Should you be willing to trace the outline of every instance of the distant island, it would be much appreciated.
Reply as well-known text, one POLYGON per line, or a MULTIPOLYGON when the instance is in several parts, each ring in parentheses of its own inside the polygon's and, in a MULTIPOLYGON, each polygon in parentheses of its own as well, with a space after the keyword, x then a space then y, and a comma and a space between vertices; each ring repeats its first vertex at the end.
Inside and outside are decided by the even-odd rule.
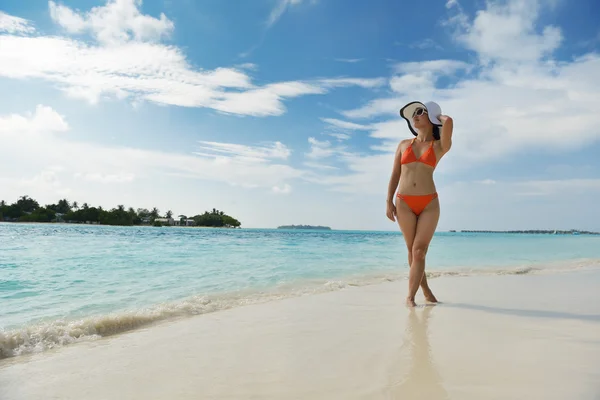
POLYGON ((10 205, 3 200, 0 201, 0 221, 9 222, 71 223, 78 224, 107 225, 130 226, 143 225, 159 227, 164 226, 174 226, 234 228, 238 228, 242 225, 238 220, 214 208, 210 211, 190 217, 183 215, 174 216, 173 212, 169 210, 162 216, 157 208, 150 210, 143 208, 134 209, 130 206, 127 210, 123 204, 109 210, 105 210, 101 207, 91 207, 85 202, 80 207, 77 201, 70 202, 66 199, 60 199, 58 203, 42 206, 35 200, 27 196, 21 196, 18 200, 10 205))
MULTIPOLYGON (((567 235, 576 235, 580 234, 595 235, 600 235, 600 232, 596 232, 581 230, 577 230, 571 229, 573 230, 507 230, 503 231, 487 230, 460 230, 461 233, 499 233, 522 234, 544 234, 567 235)), ((448 232, 456 232, 456 230, 451 230, 448 232)))
POLYGON ((331 228, 326 226, 322 226, 302 225, 282 225, 284 226, 280 226, 276 229, 288 229, 307 230, 331 230, 331 228))

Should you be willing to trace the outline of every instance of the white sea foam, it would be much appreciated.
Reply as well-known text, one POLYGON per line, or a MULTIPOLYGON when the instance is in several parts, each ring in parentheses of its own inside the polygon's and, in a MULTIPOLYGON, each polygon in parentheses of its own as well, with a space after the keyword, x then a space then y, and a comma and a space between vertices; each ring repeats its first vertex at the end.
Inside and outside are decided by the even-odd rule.
MULTIPOLYGON (((356 286, 364 286, 406 279, 408 275, 407 271, 401 273, 385 273, 353 276, 342 279, 330 280, 309 280, 281 285, 265 291, 248 290, 230 293, 193 296, 176 302, 160 304, 147 308, 91 317, 75 320, 65 320, 61 319, 27 326, 20 329, 0 331, 0 359, 38 352, 78 342, 94 340, 104 337, 125 332, 162 321, 214 312, 244 306, 288 298, 340 290, 356 286)), ((435 270, 427 272, 427 278, 476 276, 487 275, 516 275, 566 272, 580 269, 600 268, 600 260, 594 259, 560 262, 549 265, 523 266, 500 268, 457 268, 450 270, 435 270)))

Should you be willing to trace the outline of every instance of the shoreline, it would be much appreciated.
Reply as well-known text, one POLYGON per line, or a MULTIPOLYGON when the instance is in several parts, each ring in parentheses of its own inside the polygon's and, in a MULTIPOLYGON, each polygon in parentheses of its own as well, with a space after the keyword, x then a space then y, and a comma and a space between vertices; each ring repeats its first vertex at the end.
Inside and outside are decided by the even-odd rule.
MULTIPOLYGON (((194 226, 185 226, 179 225, 154 227, 152 224, 134 225, 118 225, 94 224, 79 223, 57 222, 33 222, 11 221, 0 221, 0 224, 15 224, 19 225, 36 224, 48 225, 85 226, 122 227, 139 227, 162 228, 188 228, 221 229, 244 230, 248 231, 257 230, 289 231, 300 232, 309 231, 312 233, 316 232, 331 233, 358 232, 373 233, 397 234, 402 235, 400 231, 395 229, 383 230, 355 229, 336 229, 332 228, 326 229, 287 228, 271 227, 244 227, 194 226)), ((559 229, 555 230, 530 229, 528 230, 458 230, 450 229, 448 230, 437 230, 434 234, 459 234, 464 233, 526 235, 531 235, 584 236, 600 236, 600 232, 574 229, 566 230, 559 229)))
MULTIPOLYGON (((230 292, 211 292, 194 294, 166 303, 150 304, 136 308, 126 308, 87 316, 64 318, 46 317, 40 322, 4 330, 0 329, 0 363, 7 359, 17 359, 32 354, 56 350, 85 342, 104 339, 161 325, 202 315, 217 313, 250 305, 267 304, 290 299, 342 291, 354 288, 372 287, 386 283, 399 283, 405 285, 408 278, 408 269, 396 272, 374 272, 367 274, 358 274, 341 277, 316 279, 307 279, 266 287, 249 288, 230 292)), ((557 262, 550 265, 545 262, 524 267, 511 266, 506 268, 481 268, 474 270, 470 268, 426 271, 428 279, 433 282, 450 278, 459 278, 466 279, 483 277, 559 275, 582 271, 600 271, 600 259, 582 259, 557 262)))
POLYGON ((441 399, 570 398, 591 399, 598 393, 600 346, 600 293, 595 289, 600 281, 600 271, 596 269, 557 274, 486 276, 436 279, 432 287, 441 304, 424 307, 421 293, 417 297, 419 307, 410 310, 403 305, 405 281, 391 282, 240 307, 165 323, 99 340, 77 344, 49 352, 0 361, 0 386, 9 398, 107 399, 125 396, 129 399, 262 398, 360 399, 415 398, 441 399), (554 295, 561 290, 568 290, 569 297, 554 295))
POLYGON ((559 235, 600 235, 600 232, 573 229, 567 230, 556 229, 552 230, 530 229, 528 230, 457 230, 451 230, 447 232, 456 233, 486 233, 509 234, 524 234, 559 235))
POLYGON ((187 226, 177 225, 153 226, 152 224, 134 225, 114 225, 98 224, 77 223, 59 222, 48 222, 12 221, 0 221, 0 224, 34 225, 36 224, 47 225, 72 226, 91 226, 114 227, 124 227, 128 228, 137 227, 162 228, 189 228, 212 229, 229 229, 240 230, 245 228, 239 227, 232 227, 204 226, 187 226))

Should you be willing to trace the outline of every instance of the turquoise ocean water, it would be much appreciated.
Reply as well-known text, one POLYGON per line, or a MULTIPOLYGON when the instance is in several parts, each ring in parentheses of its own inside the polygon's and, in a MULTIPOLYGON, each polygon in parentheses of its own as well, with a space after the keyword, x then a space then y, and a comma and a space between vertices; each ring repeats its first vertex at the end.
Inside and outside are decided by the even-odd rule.
MULTIPOLYGON (((42 224, 0 224, 0 358, 11 357, 134 329, 153 322, 282 298, 340 289, 345 287, 407 278, 408 270, 406 249, 400 232, 248 230, 181 228, 120 227, 42 224)), ((487 274, 543 273, 600 266, 600 236, 451 233, 436 233, 429 250, 427 270, 432 278, 445 275, 460 276, 487 274)))

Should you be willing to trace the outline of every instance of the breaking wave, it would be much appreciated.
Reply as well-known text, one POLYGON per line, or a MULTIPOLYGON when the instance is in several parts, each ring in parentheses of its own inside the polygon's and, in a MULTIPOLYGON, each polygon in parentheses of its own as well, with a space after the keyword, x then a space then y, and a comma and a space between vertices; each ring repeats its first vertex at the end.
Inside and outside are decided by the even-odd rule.
MULTIPOLYGON (((376 274, 350 276, 340 280, 309 280, 281 285, 266 291, 247 290, 229 293, 193 296, 177 302, 160 304, 151 307, 73 320, 60 319, 31 325, 19 329, 9 330, 0 330, 0 359, 40 352, 74 343, 93 340, 133 330, 159 322, 185 317, 204 314, 233 308, 283 299, 340 290, 351 287, 364 286, 407 279, 409 273, 405 270, 401 273, 391 273, 387 272, 376 274)), ((527 266, 504 268, 454 268, 450 270, 435 270, 427 272, 427 278, 503 275, 516 275, 566 272, 580 269, 600 267, 600 260, 583 260, 574 262, 549 264, 538 266, 527 266)))

